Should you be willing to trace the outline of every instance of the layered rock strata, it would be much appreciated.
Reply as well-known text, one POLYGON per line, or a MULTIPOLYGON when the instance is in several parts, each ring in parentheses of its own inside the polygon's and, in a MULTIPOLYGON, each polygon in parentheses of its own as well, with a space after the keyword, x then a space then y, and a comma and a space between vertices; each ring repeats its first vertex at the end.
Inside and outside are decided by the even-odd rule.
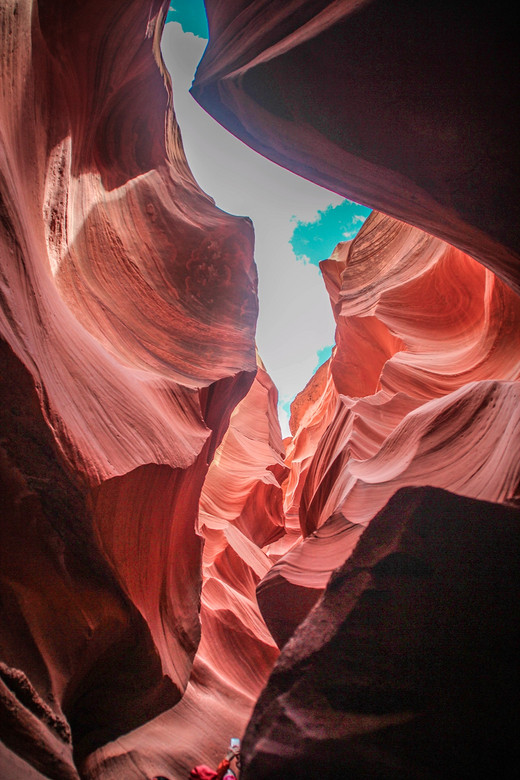
POLYGON ((198 187, 188 169, 173 114, 170 85, 158 49, 166 2, 60 3, 10 0, 1 4, 2 58, 0 124, 2 433, 2 582, 2 740, 25 761, 51 777, 77 777, 76 767, 91 750, 143 723, 178 701, 187 685, 200 636, 199 616, 203 541, 196 528, 199 497, 208 466, 238 401, 247 393, 256 373, 254 334, 257 306, 251 222, 222 213, 198 187))
POLYGON ((265 618, 279 644, 284 643, 321 594, 333 570, 352 552, 364 528, 401 486, 428 484, 478 499, 501 502, 519 498, 520 474, 517 455, 520 448, 520 298, 492 273, 460 251, 413 227, 373 212, 353 241, 339 244, 331 258, 320 264, 337 321, 336 344, 332 355, 293 404, 291 420, 294 435, 285 460, 291 471, 284 485, 286 517, 299 516, 303 541, 275 564, 258 587, 258 598, 265 618))
POLYGON ((202 762, 215 767, 222 758, 231 737, 240 737, 279 652, 260 614, 255 595, 256 587, 271 567, 270 548, 283 533, 282 489, 279 483, 285 472, 282 462, 284 453, 276 412, 278 395, 260 360, 258 371, 249 392, 232 413, 229 426, 209 468, 200 498, 198 531, 204 541, 201 607, 201 638, 186 691, 179 704, 153 721, 102 747, 89 756, 84 768, 89 778, 135 780, 156 775, 177 778, 187 778, 191 767, 202 762))
POLYGON ((259 1, 208 2, 211 41, 198 72, 193 94, 228 127, 261 152, 307 177, 405 221, 374 213, 353 243, 343 243, 321 267, 338 323, 334 353, 292 405, 292 441, 285 458, 276 415, 276 391, 255 353, 256 284, 251 223, 219 211, 192 178, 184 154, 158 45, 167 4, 162 0, 60 2, 4 0, 0 7, 1 55, 0 148, 0 383, 2 512, 0 554, 0 775, 10 778, 100 779, 184 778, 195 763, 217 764, 231 736, 240 736, 279 652, 285 648, 251 721, 245 740, 246 777, 354 774, 414 777, 504 774, 514 722, 513 652, 518 574, 519 327, 516 138, 516 56, 506 12, 389 2, 259 1))

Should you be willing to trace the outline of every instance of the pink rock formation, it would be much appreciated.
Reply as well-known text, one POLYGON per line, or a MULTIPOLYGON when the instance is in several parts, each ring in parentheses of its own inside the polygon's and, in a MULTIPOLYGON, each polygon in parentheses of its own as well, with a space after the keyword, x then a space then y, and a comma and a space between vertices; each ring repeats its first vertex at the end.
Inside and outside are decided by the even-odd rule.
POLYGON ((167 0, 4 1, 0 6, 0 293, 0 482, 4 498, 0 550, 0 774, 7 778, 116 780, 160 776, 181 780, 196 763, 217 764, 231 736, 240 736, 279 653, 275 643, 286 648, 247 731, 245 775, 258 779, 274 769, 288 777, 335 770, 322 750, 324 732, 350 774, 395 771, 400 776, 432 775, 433 754, 461 774, 452 736, 475 749, 474 773, 488 771, 511 735, 508 679, 514 602, 503 581, 516 582, 517 514, 502 504, 518 499, 520 319, 518 261, 516 176, 517 72, 506 14, 436 6, 406 8, 385 0, 208 3, 211 37, 193 93, 249 145, 297 172, 402 220, 373 213, 354 242, 342 244, 321 267, 338 322, 335 352, 292 405, 292 439, 285 459, 276 413, 276 390, 255 354, 256 284, 251 223, 219 211, 193 180, 186 162, 159 47, 167 0), (314 611, 332 570, 348 560, 314 611), (421 760, 410 759, 410 747, 426 750, 421 760), (489 740, 484 726, 499 724, 489 740), (479 672, 483 693, 473 692, 479 672), (441 664, 430 677, 432 656, 441 664))
MULTIPOLYGON (((277 392, 260 359, 255 379, 246 397, 235 409, 223 440, 208 470, 200 500, 199 519, 203 532, 227 528, 232 525, 243 533, 249 541, 262 548, 284 535, 282 497, 280 482, 285 475, 284 462, 285 454, 277 414, 277 392)), ((209 554, 206 547, 206 560, 209 554)))
POLYGON ((246 393, 256 373, 254 334, 257 305, 251 222, 222 213, 197 186, 188 169, 172 111, 170 82, 160 60, 159 40, 167 2, 42 3, 2 3, 2 97, 0 121, 2 304, 2 484, 9 496, 2 528, 2 662, 2 737, 10 748, 39 770, 57 777, 77 777, 75 764, 100 745, 147 720, 178 701, 187 684, 200 635, 199 618, 202 540, 196 529, 200 493, 208 465, 226 429, 234 407, 246 393))
POLYGON ((258 598, 265 618, 279 645, 285 643, 324 589, 332 571, 351 553, 363 529, 401 486, 429 484, 475 498, 500 502, 519 497, 520 473, 517 454, 520 446, 520 299, 507 286, 477 262, 442 241, 388 217, 373 212, 354 241, 340 244, 332 257, 321 265, 337 321, 336 346, 331 359, 312 380, 293 405, 294 436, 286 460, 291 469, 284 493, 288 518, 298 509, 304 541, 276 563, 258 588, 258 598))
POLYGON ((283 449, 276 412, 278 394, 260 362, 257 374, 249 392, 234 410, 229 426, 209 468, 200 498, 199 531, 204 540, 201 616, 202 636, 186 692, 177 706, 154 721, 101 748, 91 755, 85 765, 89 778, 140 778, 157 774, 179 778, 187 777, 190 767, 202 762, 215 767, 220 760, 231 736, 240 736, 279 652, 260 615, 255 595, 256 586, 272 565, 268 555, 270 544, 283 533, 282 490, 274 472, 283 472, 283 449))
POLYGON ((500 501, 513 497, 519 486, 514 454, 520 435, 516 410, 517 379, 520 375, 520 300, 504 283, 462 252, 402 223, 373 214, 351 245, 340 245, 334 260, 344 266, 336 309, 338 317, 337 348, 329 368, 341 401, 330 431, 321 441, 302 495, 306 531, 313 530, 338 509, 353 522, 367 523, 401 485, 428 483, 477 498, 500 501), (339 477, 330 485, 331 451, 339 477), (329 472, 326 498, 319 484, 325 471, 329 472), (495 460, 498 446, 504 460, 499 470, 495 460), (443 458, 436 459, 435 453, 443 448, 443 458), (320 452, 325 448, 327 464, 320 452), (478 455, 474 444, 479 441, 478 455))
POLYGON ((444 3, 395 3, 390 0, 297 0, 281 4, 273 0, 238 0, 232 3, 206 0, 211 39, 196 75, 192 94, 222 124, 256 150, 289 169, 332 190, 431 232, 472 255, 519 291, 518 174, 519 80, 511 10, 502 7, 491 15, 488 8, 444 3))

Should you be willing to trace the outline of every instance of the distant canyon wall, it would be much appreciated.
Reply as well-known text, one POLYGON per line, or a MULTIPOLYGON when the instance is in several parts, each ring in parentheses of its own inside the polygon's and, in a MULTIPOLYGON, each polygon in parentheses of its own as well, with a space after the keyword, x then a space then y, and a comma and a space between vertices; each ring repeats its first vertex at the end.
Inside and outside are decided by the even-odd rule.
POLYGON ((473 498, 501 503, 518 500, 520 483, 518 456, 520 445, 520 297, 476 261, 447 244, 408 225, 373 212, 353 241, 340 243, 331 258, 320 263, 337 322, 336 344, 331 358, 323 365, 292 405, 293 438, 287 449, 288 478, 284 484, 286 518, 298 518, 304 541, 274 565, 259 587, 258 595, 267 624, 282 645, 324 589, 333 570, 351 553, 364 529, 400 487, 431 485, 473 498))

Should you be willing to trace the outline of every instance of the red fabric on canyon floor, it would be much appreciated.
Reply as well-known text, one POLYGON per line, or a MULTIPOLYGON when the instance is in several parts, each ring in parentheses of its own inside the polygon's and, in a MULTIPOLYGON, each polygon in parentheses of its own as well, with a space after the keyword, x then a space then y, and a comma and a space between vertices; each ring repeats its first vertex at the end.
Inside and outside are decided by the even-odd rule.
POLYGON ((217 773, 209 767, 205 765, 200 765, 193 768, 190 773, 190 778, 194 778, 194 780, 216 780, 217 776, 217 773))

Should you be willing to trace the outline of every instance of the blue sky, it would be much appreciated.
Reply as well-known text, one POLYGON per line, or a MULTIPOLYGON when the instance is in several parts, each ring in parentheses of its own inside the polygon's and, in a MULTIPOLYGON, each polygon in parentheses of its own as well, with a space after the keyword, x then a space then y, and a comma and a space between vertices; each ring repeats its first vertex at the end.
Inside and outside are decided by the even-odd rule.
POLYGON ((178 22, 185 33, 191 33, 198 37, 207 40, 209 36, 206 13, 203 0, 172 0, 166 21, 169 22, 178 22))
POLYGON ((297 176, 256 153, 225 130, 198 105, 189 93, 195 70, 207 43, 207 23, 202 0, 172 0, 162 40, 162 54, 172 78, 174 109, 180 127, 187 159, 197 181, 221 209, 233 214, 251 216, 255 230, 255 258, 258 268, 260 309, 257 328, 257 348, 279 392, 279 414, 283 434, 288 435, 289 406, 297 393, 302 390, 319 365, 329 357, 334 338, 335 325, 329 300, 317 263, 330 256, 337 243, 353 237, 370 211, 297 176))
POLYGON ((352 239, 357 233, 371 210, 367 207, 345 200, 337 206, 329 205, 323 210, 318 210, 316 218, 308 222, 298 220, 294 218, 295 225, 290 242, 297 259, 317 265, 322 260, 330 257, 336 245, 341 241, 352 239))

